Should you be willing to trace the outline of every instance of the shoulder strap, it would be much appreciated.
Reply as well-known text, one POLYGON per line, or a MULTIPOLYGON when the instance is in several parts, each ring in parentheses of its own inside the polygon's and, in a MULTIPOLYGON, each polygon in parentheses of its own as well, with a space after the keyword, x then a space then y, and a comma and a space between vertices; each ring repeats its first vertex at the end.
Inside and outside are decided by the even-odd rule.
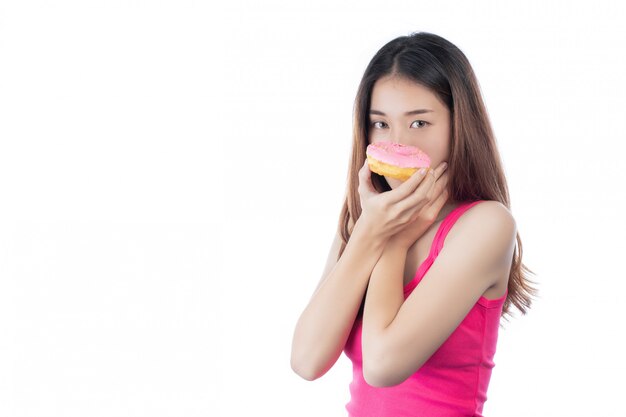
POLYGON ((483 201, 484 200, 479 200, 465 203, 462 203, 449 213, 443 221, 438 230, 434 238, 433 244, 431 246, 431 252, 429 255, 433 260, 437 257, 443 246, 446 237, 449 231, 458 219, 466 210, 483 201))
POLYGON ((404 289, 405 299, 419 283, 438 255, 443 245, 446 236, 458 218, 467 210, 473 206, 484 200, 477 200, 479 201, 464 202, 459 205, 446 216, 439 226, 432 243, 429 254, 425 261, 419 266, 415 276, 412 281, 407 284, 404 289))

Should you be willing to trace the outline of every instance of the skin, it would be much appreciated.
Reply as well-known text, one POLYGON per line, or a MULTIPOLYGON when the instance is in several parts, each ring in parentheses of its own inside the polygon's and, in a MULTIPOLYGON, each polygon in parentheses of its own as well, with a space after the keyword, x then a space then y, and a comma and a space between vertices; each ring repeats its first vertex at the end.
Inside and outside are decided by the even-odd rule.
MULTIPOLYGON (((486 201, 472 207, 461 216, 447 235, 445 244, 435 263, 405 301, 401 290, 415 272, 418 265, 425 259, 441 220, 458 204, 447 201, 445 191, 434 186, 447 174, 442 174, 440 164, 449 157, 450 115, 446 107, 426 88, 409 80, 388 77, 376 81, 373 92, 371 109, 382 111, 386 115, 370 114, 369 132, 371 142, 386 140, 419 147, 431 157, 432 175, 418 176, 414 175, 404 183, 392 178, 386 178, 394 193, 398 189, 411 189, 410 197, 413 204, 436 206, 438 213, 436 223, 424 222, 431 227, 408 226, 388 240, 369 280, 364 311, 362 340, 364 377, 370 385, 381 387, 399 384, 420 368, 456 328, 481 296, 491 299, 503 296, 506 288, 516 241, 516 224, 509 210, 498 201, 486 201), (433 112, 408 116, 403 113, 416 109, 429 109, 433 112)), ((362 204, 373 198, 381 198, 369 187, 363 187, 362 204)), ((363 219, 371 225, 375 225, 378 219, 364 212, 363 219)), ((368 170, 364 165, 359 180, 367 182, 368 170)))
MULTIPOLYGON (((417 146, 428 154, 431 160, 431 166, 435 167, 448 158, 449 150, 451 115, 446 106, 426 87, 412 81, 401 78, 388 76, 380 79, 374 84, 370 109, 369 128, 369 140, 374 143, 386 140, 406 145, 417 146), (427 113, 415 115, 404 115, 407 110, 424 109, 433 111, 427 113), (371 114, 375 111, 383 111, 387 116, 371 114)), ((386 177, 391 187, 395 188, 403 182, 397 179, 386 177)))
POLYGON ((494 201, 484 201, 470 208, 459 218, 446 237, 445 244, 438 256, 419 284, 405 300, 403 296, 403 268, 407 255, 407 247, 387 243, 371 275, 366 294, 362 333, 363 365, 363 375, 368 384, 379 387, 392 386, 401 383, 420 368, 452 333, 475 305, 481 295, 489 299, 503 297, 511 266, 511 262, 515 245, 516 225, 509 211, 501 203, 494 201), (500 294, 488 297, 491 288, 495 288, 500 294))
MULTIPOLYGON (((379 80, 374 85, 370 114, 369 133, 371 142, 386 140, 419 147, 431 157, 431 167, 438 167, 425 175, 415 174, 404 183, 392 178, 386 178, 392 190, 381 195, 369 186, 360 187, 364 219, 372 225, 376 224, 375 217, 368 213, 370 199, 380 199, 382 195, 411 188, 410 197, 399 196, 398 205, 407 198, 428 215, 417 215, 409 225, 389 238, 369 280, 363 316, 363 376, 370 385, 382 387, 399 384, 420 368, 457 327, 481 295, 491 299, 504 295, 515 246, 516 226, 510 212, 501 203, 494 201, 482 202, 466 211, 457 221, 448 234, 443 249, 420 283, 405 301, 402 290, 420 262, 410 262, 411 257, 423 261, 428 253, 436 230, 444 216, 457 205, 448 201, 445 189, 441 184, 447 184, 447 174, 442 172, 441 163, 448 158, 450 151, 450 114, 445 105, 428 88, 406 79, 386 77, 379 80), (406 116, 405 112, 416 109, 428 109, 424 114, 406 116), (378 110, 386 115, 372 114, 371 110, 378 110)), ((360 180, 367 183, 369 171, 365 163, 360 172, 360 180)))
MULTIPOLYGON (((377 80, 373 88, 370 110, 381 111, 386 115, 370 114, 368 124, 370 143, 387 141, 419 147, 431 158, 431 167, 441 167, 442 162, 447 162, 450 151, 451 129, 451 115, 446 105, 428 88, 411 80, 395 76, 388 76, 377 80), (403 113, 417 109, 433 110, 431 112, 415 115, 407 115, 403 113)), ((408 249, 404 275, 404 284, 408 283, 421 263, 426 259, 436 232, 441 221, 459 204, 449 200, 444 196, 445 201, 439 204, 434 222, 408 249)), ((386 181, 394 190, 402 184, 400 180, 385 176, 386 181)))
MULTIPOLYGON (((387 76, 376 81, 373 88, 370 110, 382 111, 386 115, 369 114, 369 137, 370 143, 389 141, 406 145, 416 146, 425 152, 431 158, 431 168, 439 167, 442 162, 447 162, 450 150, 450 135, 451 117, 450 112, 444 103, 426 87, 409 80, 395 76, 387 76), (415 115, 407 115, 403 113, 418 109, 433 110, 427 113, 415 115)), ((443 206, 436 222, 443 218, 459 204, 448 200, 443 206)), ((397 179, 385 176, 386 180, 392 189, 397 188, 403 182, 397 179)))
POLYGON ((434 169, 425 176, 414 175, 403 183, 389 178, 390 191, 378 194, 372 186, 367 162, 359 171, 359 194, 363 211, 356 223, 343 255, 337 259, 342 237, 337 233, 329 251, 326 266, 318 285, 297 323, 293 338, 291 364, 293 370, 307 380, 314 380, 325 374, 340 356, 352 327, 364 293, 366 298, 363 322, 363 370, 366 381, 373 386, 391 386, 402 382, 423 365, 454 330, 481 296, 491 300, 503 296, 507 286, 516 239, 516 223, 506 207, 497 201, 486 201, 473 206, 460 217, 448 233, 443 249, 420 283, 405 301, 402 293, 403 285, 411 279, 428 254, 436 231, 442 220, 457 204, 448 201, 444 186, 447 176, 440 164, 449 156, 450 116, 445 106, 427 89, 408 80, 385 78, 375 83, 371 108, 384 112, 386 116, 372 115, 371 122, 382 122, 370 127, 371 141, 389 140, 418 146, 429 154, 434 169), (418 108, 427 108, 435 111, 417 116, 404 117, 404 112, 418 108))

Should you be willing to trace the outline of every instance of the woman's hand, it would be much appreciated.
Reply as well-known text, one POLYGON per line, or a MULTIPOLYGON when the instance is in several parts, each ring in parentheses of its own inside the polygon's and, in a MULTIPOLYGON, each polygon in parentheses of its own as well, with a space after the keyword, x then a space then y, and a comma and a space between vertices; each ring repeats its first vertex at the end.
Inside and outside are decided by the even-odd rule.
POLYGON ((396 245, 404 246, 408 249, 434 222, 440 210, 447 200, 448 195, 446 190, 448 175, 444 173, 446 166, 444 162, 435 169, 429 169, 423 175, 418 171, 396 188, 387 192, 381 193, 377 192, 371 183, 371 173, 366 159, 359 173, 359 185, 358 189, 362 211, 361 216, 358 221, 367 224, 367 229, 375 235, 396 245))
POLYGON ((437 218, 442 208, 448 200, 449 194, 447 188, 448 180, 449 176, 447 172, 443 172, 440 168, 439 170, 431 171, 434 175, 428 175, 431 177, 438 177, 432 182, 433 184, 428 193, 428 201, 415 216, 415 218, 400 231, 392 236, 386 244, 393 245, 407 250, 427 231, 437 218))

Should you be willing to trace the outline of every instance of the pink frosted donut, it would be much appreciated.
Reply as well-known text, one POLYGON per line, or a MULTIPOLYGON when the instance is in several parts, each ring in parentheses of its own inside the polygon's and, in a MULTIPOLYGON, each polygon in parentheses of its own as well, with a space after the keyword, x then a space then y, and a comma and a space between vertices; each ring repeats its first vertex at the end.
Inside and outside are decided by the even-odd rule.
POLYGON ((424 167, 429 168, 431 162, 429 156, 423 151, 417 147, 386 141, 382 141, 367 145, 366 154, 370 170, 384 176, 395 178, 404 181, 411 177, 417 170, 424 167))

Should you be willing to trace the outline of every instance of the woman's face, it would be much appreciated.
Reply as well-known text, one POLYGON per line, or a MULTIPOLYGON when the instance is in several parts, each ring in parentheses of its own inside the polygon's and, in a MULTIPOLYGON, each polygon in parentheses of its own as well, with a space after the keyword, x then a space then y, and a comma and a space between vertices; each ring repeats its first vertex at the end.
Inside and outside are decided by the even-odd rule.
MULTIPOLYGON (((438 99, 436 95, 427 88, 408 79, 387 76, 376 81, 373 88, 368 124, 369 143, 375 143, 381 141, 389 141, 407 145, 416 146, 428 154, 431 160, 431 168, 435 168, 442 162, 447 160, 449 155, 450 133, 450 113, 445 104, 438 99)), ((384 177, 392 189, 400 185, 403 181, 388 177, 384 177)))

